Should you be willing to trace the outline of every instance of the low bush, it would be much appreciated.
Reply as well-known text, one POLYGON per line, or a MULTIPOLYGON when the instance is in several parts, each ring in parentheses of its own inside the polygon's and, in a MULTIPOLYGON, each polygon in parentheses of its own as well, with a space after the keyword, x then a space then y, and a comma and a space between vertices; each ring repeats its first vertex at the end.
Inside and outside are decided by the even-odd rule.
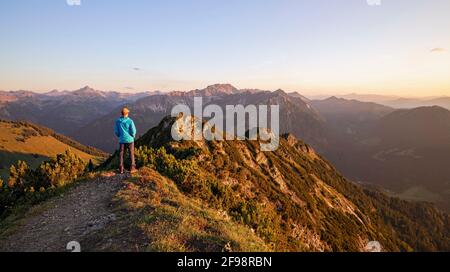
POLYGON ((76 180, 85 173, 86 163, 75 154, 68 150, 64 153, 59 155, 54 159, 44 162, 34 170, 28 167, 27 163, 23 161, 18 161, 17 164, 10 167, 9 179, 6 181, 0 180, 0 217, 4 216, 7 211, 16 206, 22 204, 33 204, 42 201, 55 193, 58 189, 62 188, 76 180))

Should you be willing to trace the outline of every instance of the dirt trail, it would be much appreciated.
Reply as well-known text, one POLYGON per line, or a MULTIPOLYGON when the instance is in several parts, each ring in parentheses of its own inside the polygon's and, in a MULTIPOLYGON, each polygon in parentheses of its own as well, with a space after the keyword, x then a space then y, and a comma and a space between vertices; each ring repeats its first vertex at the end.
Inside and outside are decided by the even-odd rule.
POLYGON ((116 220, 116 216, 113 212, 111 206, 111 201, 115 194, 122 187, 122 182, 126 176, 109 173, 89 181, 84 182, 67 191, 64 195, 51 199, 41 204, 34 208, 10 230, 13 233, 2 233, 0 240, 0 251, 9 251, 32 252, 50 251, 51 252, 66 251, 67 242, 75 241, 79 241, 87 235, 102 229, 109 223, 116 220))

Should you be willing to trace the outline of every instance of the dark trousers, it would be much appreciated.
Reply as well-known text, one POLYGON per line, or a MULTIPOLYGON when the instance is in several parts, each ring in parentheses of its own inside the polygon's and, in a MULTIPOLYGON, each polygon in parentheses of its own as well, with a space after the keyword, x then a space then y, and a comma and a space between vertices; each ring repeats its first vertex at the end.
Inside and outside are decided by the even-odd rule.
POLYGON ((122 144, 121 142, 120 147, 120 167, 123 168, 124 166, 124 157, 125 149, 128 149, 130 154, 131 164, 131 168, 135 167, 134 149, 134 143, 126 143, 122 144))

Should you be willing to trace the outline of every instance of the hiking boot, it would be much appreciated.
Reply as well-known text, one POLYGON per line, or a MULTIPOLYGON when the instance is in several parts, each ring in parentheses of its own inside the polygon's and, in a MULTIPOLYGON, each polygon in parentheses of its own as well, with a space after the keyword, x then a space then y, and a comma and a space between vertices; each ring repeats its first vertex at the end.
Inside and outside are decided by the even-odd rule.
POLYGON ((136 167, 134 166, 132 166, 130 170, 130 173, 136 173, 137 171, 136 167))
POLYGON ((122 174, 124 174, 124 167, 120 167, 119 169, 119 173, 122 174))

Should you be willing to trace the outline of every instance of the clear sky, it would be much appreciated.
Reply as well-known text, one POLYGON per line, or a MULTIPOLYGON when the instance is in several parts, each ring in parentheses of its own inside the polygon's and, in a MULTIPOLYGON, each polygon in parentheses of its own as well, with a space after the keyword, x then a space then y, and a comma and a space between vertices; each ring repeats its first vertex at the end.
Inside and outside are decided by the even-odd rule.
POLYGON ((69 6, 66 0, 0 0, 0 90, 12 90, 23 89, 39 91, 55 89, 76 89, 86 85, 99 89, 124 91, 161 90, 189 90, 216 83, 230 83, 239 88, 282 89, 301 92, 308 95, 320 94, 371 93, 411 96, 450 95, 450 0, 381 0, 380 6, 368 5, 366 0, 121 0, 81 0, 80 6, 69 6))

